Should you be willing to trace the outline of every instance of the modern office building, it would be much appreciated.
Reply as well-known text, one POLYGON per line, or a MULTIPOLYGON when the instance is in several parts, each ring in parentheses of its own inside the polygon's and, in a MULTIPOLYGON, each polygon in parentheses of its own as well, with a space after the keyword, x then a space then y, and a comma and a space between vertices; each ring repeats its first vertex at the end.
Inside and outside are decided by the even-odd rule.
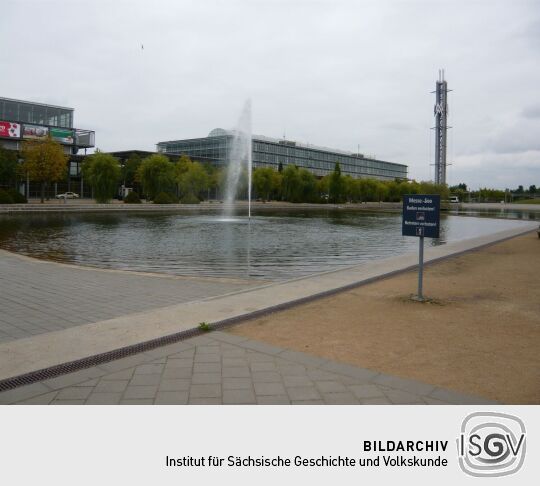
MULTIPOLYGON (((66 169, 68 176, 65 183, 55 185, 50 191, 78 190, 83 192, 83 186, 80 171, 83 157, 78 153, 82 149, 87 149, 95 146, 95 131, 81 129, 73 127, 74 109, 66 107, 0 97, 0 145, 9 150, 20 151, 25 140, 38 140, 50 137, 61 144, 65 152, 69 157, 69 165, 66 169)), ((34 198, 36 190, 31 183, 23 182, 27 186, 20 191, 34 198)))
POLYGON ((17 150, 21 149, 23 140, 33 140, 45 138, 49 135, 63 145, 65 153, 76 155, 80 149, 95 147, 95 131, 73 128, 73 121, 74 109, 46 104, 0 97, 0 142, 5 148, 17 150))
MULTIPOLYGON (((349 175, 355 178, 373 178, 383 180, 407 179, 407 165, 383 161, 356 153, 333 149, 287 140, 276 139, 258 135, 252 135, 252 155, 253 167, 271 167, 277 170, 280 164, 284 167, 291 165, 307 169, 317 176, 322 177, 330 173, 334 170, 336 162, 338 161, 343 175, 349 175)), ((161 142, 157 143, 157 151, 167 155, 187 155, 193 159, 203 162, 210 162, 219 166, 227 163, 228 157, 234 137, 234 131, 217 128, 211 131, 207 137, 192 139, 161 142)))

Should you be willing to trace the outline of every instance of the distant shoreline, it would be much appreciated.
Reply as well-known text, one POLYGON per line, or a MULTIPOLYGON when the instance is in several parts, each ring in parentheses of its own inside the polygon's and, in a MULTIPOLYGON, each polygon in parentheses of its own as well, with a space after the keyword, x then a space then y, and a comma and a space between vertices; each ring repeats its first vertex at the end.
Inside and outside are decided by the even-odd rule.
MULTIPOLYGON (((66 203, 58 200, 50 200, 42 204, 32 201, 26 204, 18 204, 0 205, 0 214, 28 214, 61 213, 117 212, 186 212, 209 211, 222 211, 228 204, 218 201, 206 201, 196 205, 182 204, 155 204, 151 203, 133 204, 126 204, 120 201, 114 201, 108 204, 99 204, 85 200, 70 200, 66 203)), ((278 201, 265 202, 255 201, 251 203, 253 210, 333 210, 337 209, 344 210, 363 210, 387 212, 401 212, 402 202, 376 202, 331 204, 303 203, 293 203, 278 201)), ((487 203, 454 203, 450 205, 450 209, 469 210, 503 210, 540 212, 540 205, 487 203)), ((247 201, 239 201, 234 204, 235 209, 247 210, 247 201)))

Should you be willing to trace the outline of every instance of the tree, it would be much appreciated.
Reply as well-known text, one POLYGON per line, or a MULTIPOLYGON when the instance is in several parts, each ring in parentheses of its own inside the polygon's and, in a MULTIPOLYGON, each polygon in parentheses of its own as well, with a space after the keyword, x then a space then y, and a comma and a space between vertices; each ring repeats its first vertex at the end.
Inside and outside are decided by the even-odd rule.
POLYGON ((82 170, 83 175, 86 181, 92 186, 95 199, 97 203, 107 203, 114 195, 117 189, 119 180, 121 179, 122 173, 118 160, 114 156, 97 151, 96 153, 87 157, 83 165, 82 170))
POLYGON ((282 171, 282 196, 285 201, 294 202, 299 202, 300 198, 298 191, 300 184, 300 180, 299 176, 298 169, 295 165, 289 165, 282 171))
POLYGON ((182 196, 182 201, 187 202, 194 202, 199 200, 202 192, 208 189, 210 181, 208 174, 200 163, 199 162, 186 162, 185 170, 181 172, 177 180, 182 196))
POLYGON ((298 170, 299 187, 298 192, 299 202, 316 202, 317 198, 317 181, 314 175, 306 169, 302 168, 298 170))
POLYGON ((528 190, 529 194, 533 195, 536 194, 537 190, 536 185, 530 185, 528 190))
POLYGON ((330 202, 337 203, 344 201, 345 191, 344 182, 341 173, 340 164, 336 161, 334 172, 330 174, 329 185, 329 198, 330 202))
POLYGON ((169 193, 173 192, 175 181, 175 167, 165 155, 159 154, 153 154, 143 160, 136 174, 136 180, 142 184, 144 192, 148 198, 152 200, 158 194, 162 192, 169 193))
POLYGON ((61 144, 55 141, 50 136, 44 140, 39 140, 25 141, 23 147, 23 160, 22 171, 28 174, 29 180, 40 183, 41 195, 41 203, 44 203, 45 188, 46 184, 59 181, 66 177, 68 156, 64 154, 61 144))
POLYGON ((253 187, 257 195, 264 200, 270 200, 270 193, 272 192, 274 185, 274 176, 275 172, 272 168, 266 167, 262 167, 254 170, 252 179, 253 187))
POLYGON ((122 178, 126 186, 132 186, 136 181, 136 177, 137 171, 140 166, 142 162, 142 158, 136 153, 132 153, 126 161, 122 167, 122 178))
POLYGON ((4 147, 0 146, 0 184, 10 185, 14 185, 17 175, 17 169, 18 165, 17 154, 15 151, 5 149, 4 147))

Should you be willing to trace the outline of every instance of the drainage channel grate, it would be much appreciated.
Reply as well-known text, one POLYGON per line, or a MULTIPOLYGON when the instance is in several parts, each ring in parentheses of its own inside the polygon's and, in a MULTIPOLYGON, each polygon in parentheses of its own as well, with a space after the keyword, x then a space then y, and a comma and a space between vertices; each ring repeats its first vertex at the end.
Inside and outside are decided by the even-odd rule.
POLYGON ((107 352, 73 361, 38 370, 10 378, 5 379, 0 381, 0 392, 9 390, 40 381, 58 377, 59 376, 95 366, 143 352, 145 352, 166 345, 173 344, 185 339, 196 336, 203 332, 198 329, 192 329, 184 331, 152 340, 137 344, 128 346, 107 352))

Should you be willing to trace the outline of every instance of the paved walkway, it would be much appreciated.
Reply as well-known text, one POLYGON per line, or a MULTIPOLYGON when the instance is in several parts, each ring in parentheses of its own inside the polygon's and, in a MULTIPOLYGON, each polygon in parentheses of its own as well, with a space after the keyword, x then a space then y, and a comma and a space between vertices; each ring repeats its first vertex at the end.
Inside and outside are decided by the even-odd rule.
POLYGON ((0 249, 0 343, 113 318, 138 312, 206 298, 248 288, 256 284, 232 279, 201 279, 146 275, 132 272, 111 271, 64 265, 18 256, 0 249))
POLYGON ((0 404, 263 404, 481 404, 494 403, 484 399, 456 393, 427 384, 401 378, 288 350, 223 332, 213 332, 147 352, 41 382, 0 393, 0 404))

